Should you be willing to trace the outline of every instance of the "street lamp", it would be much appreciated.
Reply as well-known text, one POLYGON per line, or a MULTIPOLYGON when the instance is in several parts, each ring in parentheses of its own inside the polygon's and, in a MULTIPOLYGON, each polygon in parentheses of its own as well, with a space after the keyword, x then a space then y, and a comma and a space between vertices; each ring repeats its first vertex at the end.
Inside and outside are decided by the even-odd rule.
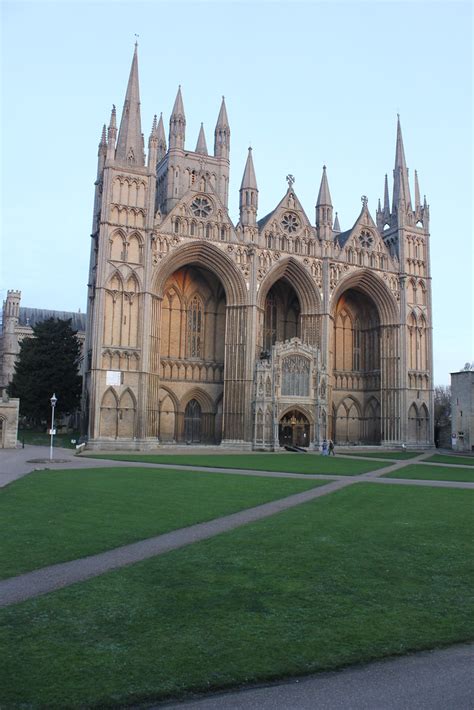
POLYGON ((55 408, 57 401, 56 395, 55 394, 50 398, 52 413, 51 419, 50 440, 50 461, 54 460, 53 459, 53 448, 54 426, 54 420, 55 408))

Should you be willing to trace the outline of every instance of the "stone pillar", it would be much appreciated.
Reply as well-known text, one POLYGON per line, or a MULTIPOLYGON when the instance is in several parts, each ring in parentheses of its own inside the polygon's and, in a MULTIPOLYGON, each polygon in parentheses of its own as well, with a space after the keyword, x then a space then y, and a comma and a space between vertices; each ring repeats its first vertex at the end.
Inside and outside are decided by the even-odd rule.
POLYGON ((226 327, 223 410, 223 438, 221 446, 226 447, 239 447, 245 449, 251 449, 253 426, 251 414, 251 392, 253 380, 253 374, 249 372, 247 357, 248 338, 247 329, 247 307, 230 305, 226 309, 226 327))

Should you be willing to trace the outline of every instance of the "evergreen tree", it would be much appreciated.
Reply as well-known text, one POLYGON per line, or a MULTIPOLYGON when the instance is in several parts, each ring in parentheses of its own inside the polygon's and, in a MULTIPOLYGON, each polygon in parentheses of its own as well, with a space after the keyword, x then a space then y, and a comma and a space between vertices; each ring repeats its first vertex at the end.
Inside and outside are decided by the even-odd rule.
POLYGON ((49 421, 51 414, 51 395, 56 394, 57 399, 56 412, 58 416, 71 413, 78 409, 80 402, 82 379, 78 371, 80 356, 80 344, 76 336, 77 332, 72 329, 71 320, 63 320, 51 318, 33 326, 33 337, 24 339, 20 346, 19 358, 16 363, 13 378, 8 388, 9 396, 20 398, 20 414, 25 416, 37 425, 49 421))

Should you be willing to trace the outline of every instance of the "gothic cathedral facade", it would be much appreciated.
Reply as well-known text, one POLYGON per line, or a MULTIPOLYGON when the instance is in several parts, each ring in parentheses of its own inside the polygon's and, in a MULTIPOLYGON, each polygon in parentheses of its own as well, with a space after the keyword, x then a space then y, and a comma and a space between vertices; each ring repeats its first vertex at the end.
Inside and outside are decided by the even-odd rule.
POLYGON ((258 220, 258 187, 250 148, 240 189, 240 219, 235 226, 228 215, 230 131, 225 102, 221 103, 214 134, 214 151, 209 154, 202 125, 194 152, 185 147, 186 120, 180 88, 172 111, 167 145, 162 117, 153 120, 146 159, 141 125, 137 52, 135 48, 120 126, 117 130, 115 106, 99 145, 91 246, 84 382, 84 426, 90 448, 145 450, 172 443, 213 444, 240 449, 275 450, 287 444, 315 448, 326 437, 341 445, 432 446, 433 409, 431 283, 429 253, 429 206, 421 202, 416 172, 412 202, 400 125, 398 121, 392 201, 385 176, 385 194, 373 220, 365 197, 353 227, 342 232, 333 209, 325 166, 317 199, 314 223, 309 219, 296 195, 291 174, 284 196, 272 212, 258 220))

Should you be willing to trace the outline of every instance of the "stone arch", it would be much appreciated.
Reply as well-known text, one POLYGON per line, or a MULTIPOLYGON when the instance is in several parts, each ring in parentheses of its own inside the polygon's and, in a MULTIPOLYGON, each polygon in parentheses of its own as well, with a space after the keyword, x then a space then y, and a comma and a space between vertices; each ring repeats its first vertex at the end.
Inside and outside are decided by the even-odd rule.
POLYGON ((137 405, 135 396, 130 388, 126 388, 120 397, 118 405, 118 429, 117 434, 118 438, 133 438, 135 435, 135 422, 137 405))
POLYGON ((180 410, 184 411, 187 405, 191 399, 196 399, 199 403, 202 409, 203 413, 214 413, 215 409, 213 401, 209 394, 202 389, 198 387, 193 387, 184 394, 180 401, 180 410))
POLYGON ((364 422, 363 441, 367 444, 380 444, 380 412, 381 414, 380 403, 376 397, 371 397, 364 407, 364 422))
POLYGON ((300 302, 301 310, 302 315, 320 313, 321 309, 321 297, 314 282, 306 268, 297 260, 293 257, 287 257, 279 261, 268 273, 262 282, 257 297, 257 307, 263 310, 265 306, 265 299, 271 287, 279 280, 285 278, 291 285, 294 289, 300 302))
POLYGON ((416 403, 413 402, 409 408, 408 413, 408 430, 407 434, 408 436, 408 441, 413 443, 417 442, 418 438, 418 409, 416 403))
POLYGON ((355 289, 360 291, 370 298, 374 303, 378 311, 380 319, 382 325, 388 325, 397 324, 398 320, 398 306, 395 298, 382 279, 372 272, 364 269, 360 269, 350 273, 338 283, 331 296, 333 317, 340 298, 344 292, 350 289, 355 289))
POLYGON ((158 434, 160 441, 167 442, 172 442, 176 440, 177 417, 179 409, 179 401, 173 390, 160 382, 159 401, 159 421, 158 434))
POLYGON ((99 427, 100 437, 117 439, 118 409, 119 398, 113 387, 109 387, 105 392, 102 398, 100 409, 100 425, 99 427))
POLYGON ((360 429, 361 417, 361 406, 356 397, 349 395, 340 402, 336 409, 336 415, 334 427, 335 433, 335 441, 339 444, 358 443, 361 435, 360 429))
POLYGON ((126 236, 122 230, 118 229, 111 234, 109 239, 110 245, 109 258, 114 261, 123 261, 125 254, 125 246, 126 236))
POLYGON ((291 404, 286 407, 278 414, 279 445, 283 446, 287 445, 308 446, 314 438, 314 427, 315 423, 314 416, 310 409, 303 405, 297 404, 291 404))
POLYGON ((134 231, 128 238, 127 255, 127 261, 137 264, 141 264, 143 261, 143 239, 139 232, 134 231))
POLYGON ((161 296, 168 278, 178 269, 183 266, 194 265, 202 267, 212 272, 220 279, 225 291, 227 305, 245 305, 247 301, 247 290, 244 278, 230 258, 220 249, 211 243, 203 242, 193 242, 179 247, 163 259, 156 270, 153 281, 153 289, 157 296, 161 296))

